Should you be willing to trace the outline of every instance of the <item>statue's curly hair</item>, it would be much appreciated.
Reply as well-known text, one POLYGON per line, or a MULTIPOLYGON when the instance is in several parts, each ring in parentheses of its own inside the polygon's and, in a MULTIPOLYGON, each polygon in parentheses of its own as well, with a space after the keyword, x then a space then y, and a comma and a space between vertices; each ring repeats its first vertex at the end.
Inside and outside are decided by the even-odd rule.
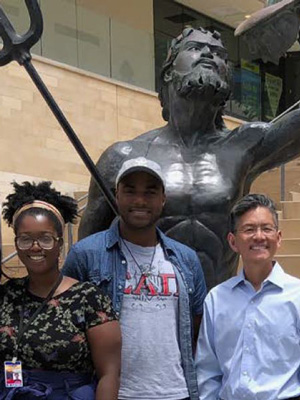
MULTIPOLYGON (((165 75, 168 70, 172 67, 173 63, 177 56, 180 50, 183 40, 192 34, 193 32, 198 31, 204 34, 209 34, 213 38, 217 40, 222 44, 221 35, 217 30, 212 31, 208 30, 201 27, 195 28, 186 26, 181 34, 172 40, 166 59, 163 64, 160 74, 160 81, 162 86, 165 79, 165 75)), ((160 97, 161 95, 160 91, 159 93, 160 97)))
MULTIPOLYGON (((77 214, 77 201, 71 197, 63 195, 55 189, 51 187, 52 182, 48 181, 43 181, 39 183, 25 181, 19 185, 17 182, 12 182, 14 193, 8 195, 5 202, 3 204, 3 210, 2 212, 4 220, 11 226, 13 221, 13 217, 16 211, 26 204, 38 200, 44 201, 51 204, 57 208, 61 214, 65 222, 66 223, 75 221, 77 214)), ((23 213, 28 213, 33 216, 36 212, 44 214, 49 214, 48 210, 40 209, 36 210, 38 209, 30 209, 23 213)))
MULTIPOLYGON (((217 30, 212 31, 201 27, 195 28, 186 26, 180 35, 172 40, 166 59, 163 64, 160 73, 159 79, 158 98, 161 104, 162 108, 162 115, 164 120, 167 121, 169 120, 169 98, 167 86, 171 79, 169 74, 172 68, 174 60, 175 60, 180 50, 183 40, 194 32, 199 31, 204 34, 209 34, 215 39, 219 41, 223 45, 221 39, 221 35, 217 30)), ((220 108, 216 116, 215 123, 216 127, 221 130, 225 128, 225 124, 222 117, 223 117, 225 106, 225 102, 220 108)), ((228 69, 229 72, 229 66, 228 69)))

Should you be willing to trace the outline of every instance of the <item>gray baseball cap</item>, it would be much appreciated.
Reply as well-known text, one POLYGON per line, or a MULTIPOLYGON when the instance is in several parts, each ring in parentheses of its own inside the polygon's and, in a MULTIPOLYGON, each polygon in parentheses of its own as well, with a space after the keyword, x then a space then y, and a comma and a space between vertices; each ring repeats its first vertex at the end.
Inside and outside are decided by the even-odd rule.
POLYGON ((137 157, 137 158, 126 160, 122 165, 117 175, 116 180, 116 187, 123 178, 131 173, 141 171, 146 172, 155 177, 161 182, 165 189, 165 182, 160 165, 154 161, 147 159, 144 157, 137 157))

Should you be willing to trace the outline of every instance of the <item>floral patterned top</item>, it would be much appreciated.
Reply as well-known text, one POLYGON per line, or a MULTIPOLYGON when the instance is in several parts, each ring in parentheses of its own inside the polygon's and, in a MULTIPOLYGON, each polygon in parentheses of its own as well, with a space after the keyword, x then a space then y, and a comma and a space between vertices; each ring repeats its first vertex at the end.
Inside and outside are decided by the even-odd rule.
MULTIPOLYGON (((99 288, 88 282, 78 282, 64 292, 52 298, 26 330, 21 339, 18 352, 16 356, 22 363, 23 369, 35 369, 89 373, 93 371, 93 366, 86 334, 88 329, 93 327, 117 319, 109 298, 102 294, 99 288)), ((44 300, 30 293, 27 289, 26 278, 13 279, 0 287, 0 365, 3 366, 4 361, 11 361, 15 355, 16 343, 22 309, 24 306, 24 325, 26 325, 30 317, 44 300)))

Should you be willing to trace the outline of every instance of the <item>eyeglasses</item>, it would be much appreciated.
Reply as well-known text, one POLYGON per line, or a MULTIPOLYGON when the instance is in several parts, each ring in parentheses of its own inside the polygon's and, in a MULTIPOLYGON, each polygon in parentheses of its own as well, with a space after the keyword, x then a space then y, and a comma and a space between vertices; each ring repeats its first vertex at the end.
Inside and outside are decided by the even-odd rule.
POLYGON ((237 232, 249 237, 256 235, 259 230, 260 230, 260 232, 267 236, 271 236, 275 234, 277 232, 278 228, 274 226, 266 225, 262 225, 264 226, 247 226, 239 230, 237 230, 237 232))
POLYGON ((19 236, 15 238, 15 243, 18 249, 21 250, 28 250, 32 247, 34 243, 38 243, 39 247, 45 250, 50 250, 54 248, 56 242, 60 241, 60 237, 55 237, 51 235, 43 235, 38 238, 35 239, 29 236, 19 236))

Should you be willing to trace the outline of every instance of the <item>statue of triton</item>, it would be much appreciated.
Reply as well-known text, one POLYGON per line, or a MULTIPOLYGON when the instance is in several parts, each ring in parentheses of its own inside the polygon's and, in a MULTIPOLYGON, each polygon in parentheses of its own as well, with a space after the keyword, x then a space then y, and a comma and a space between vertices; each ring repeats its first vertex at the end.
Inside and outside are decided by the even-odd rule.
MULTIPOLYGON (((165 126, 145 133, 132 140, 113 144, 102 155, 96 164, 113 191, 114 190, 116 174, 124 160, 140 156, 144 156, 161 164, 167 184, 167 202, 158 226, 168 235, 195 249, 202 263, 209 288, 233 275, 237 266, 237 256, 232 252, 227 243, 228 221, 229 211, 238 199, 249 192, 252 182, 263 172, 295 158, 300 154, 300 110, 291 112, 275 123, 248 123, 231 131, 225 128, 222 117, 223 110, 230 93, 229 80, 229 69, 227 63, 227 52, 221 41, 220 34, 202 29, 186 28, 178 38, 173 40, 161 73, 161 86, 159 94, 164 119, 168 122, 165 126)), ((114 215, 92 179, 90 186, 88 204, 81 221, 79 234, 81 238, 107 228, 113 219, 114 215)))

